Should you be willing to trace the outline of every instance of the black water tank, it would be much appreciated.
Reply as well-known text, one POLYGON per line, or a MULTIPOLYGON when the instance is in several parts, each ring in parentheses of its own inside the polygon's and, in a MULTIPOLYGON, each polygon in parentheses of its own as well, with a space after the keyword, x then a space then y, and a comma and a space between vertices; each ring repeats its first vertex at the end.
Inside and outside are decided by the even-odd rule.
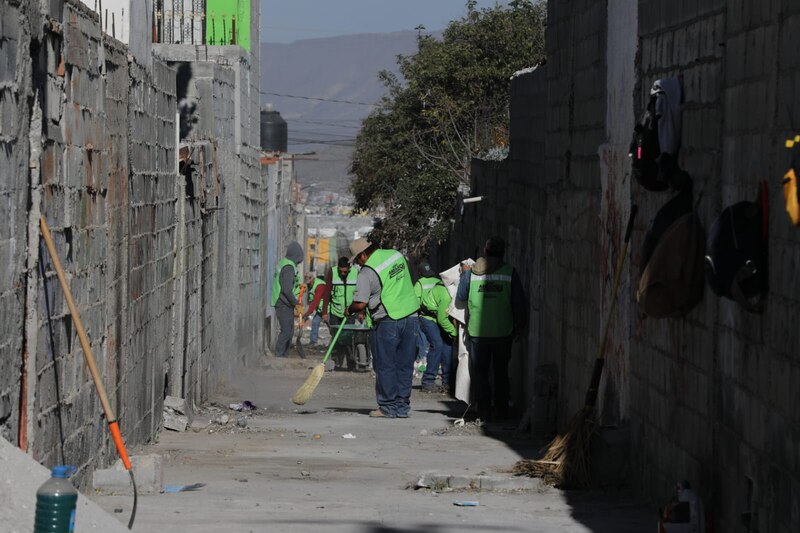
POLYGON ((288 129, 286 121, 282 118, 279 112, 274 111, 269 104, 260 114, 260 137, 262 150, 268 152, 286 152, 288 141, 288 129))

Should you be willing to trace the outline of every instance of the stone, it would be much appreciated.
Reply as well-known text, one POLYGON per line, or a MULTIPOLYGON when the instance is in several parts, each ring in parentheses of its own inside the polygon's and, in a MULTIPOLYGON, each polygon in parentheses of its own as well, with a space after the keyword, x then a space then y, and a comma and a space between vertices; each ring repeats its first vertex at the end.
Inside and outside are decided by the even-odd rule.
POLYGON ((187 416, 181 414, 177 414, 170 409, 165 408, 163 412, 163 425, 165 429, 182 432, 186 431, 189 421, 187 416))
MULTIPOLYGON (((163 460, 161 456, 156 454, 136 455, 130 457, 137 487, 138 494, 149 494, 160 493, 163 489, 163 460)), ((132 494, 132 487, 130 481, 130 477, 121 460, 117 460, 111 468, 105 469, 99 469, 94 472, 93 483, 94 489, 105 493, 122 494, 132 494)))
POLYGON ((238 427, 242 428, 246 428, 248 425, 247 417, 241 416, 239 417, 238 417, 236 422, 238 427))
POLYGON ((164 407, 169 408, 179 414, 183 415, 187 415, 186 404, 185 399, 172 396, 166 396, 164 400, 164 407))

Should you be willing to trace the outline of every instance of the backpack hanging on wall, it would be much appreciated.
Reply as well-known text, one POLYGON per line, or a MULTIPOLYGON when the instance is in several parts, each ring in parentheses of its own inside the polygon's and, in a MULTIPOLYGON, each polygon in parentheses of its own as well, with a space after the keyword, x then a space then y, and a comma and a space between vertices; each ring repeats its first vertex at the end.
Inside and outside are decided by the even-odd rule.
POLYGON ((719 296, 735 300, 749 311, 760 312, 763 308, 763 299, 768 289, 768 195, 766 184, 763 180, 759 185, 759 193, 756 202, 745 201, 739 202, 724 209, 712 226, 707 245, 706 266, 706 278, 711 289, 719 296))
POLYGON ((663 191, 671 186, 680 191, 689 181, 689 176, 678 167, 677 158, 680 145, 681 117, 680 107, 681 95, 680 82, 676 77, 655 81, 651 89, 648 103, 642 116, 635 126, 633 137, 629 150, 632 163, 632 173, 637 182, 646 189, 652 191, 663 191))
POLYGON ((692 184, 690 178, 687 185, 673 198, 659 210, 646 234, 642 250, 640 277, 636 298, 639 310, 651 318, 671 318, 685 316, 702 300, 704 292, 704 274, 705 232, 693 206, 692 184))
POLYGON ((798 188, 798 174, 800 174, 800 134, 792 139, 786 141, 786 147, 792 150, 791 162, 788 170, 784 176, 782 183, 786 209, 786 211, 792 223, 796 226, 800 226, 800 188, 798 188))

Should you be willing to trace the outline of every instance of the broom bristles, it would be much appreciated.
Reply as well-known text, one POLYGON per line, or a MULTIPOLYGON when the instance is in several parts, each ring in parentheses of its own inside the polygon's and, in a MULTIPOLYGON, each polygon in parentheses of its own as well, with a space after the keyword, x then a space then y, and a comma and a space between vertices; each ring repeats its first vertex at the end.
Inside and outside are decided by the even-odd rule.
POLYGON ((312 372, 303 384, 295 393, 292 397, 291 400, 294 404, 303 405, 310 400, 316 388, 319 384, 325 372, 325 364, 323 363, 314 367, 312 372))
POLYGON ((544 450, 544 456, 538 460, 522 460, 517 462, 513 468, 514 473, 534 477, 539 477, 548 483, 561 488, 585 488, 591 484, 590 460, 590 443, 596 427, 593 417, 593 408, 584 408, 572 417, 564 434, 556 436, 544 450))

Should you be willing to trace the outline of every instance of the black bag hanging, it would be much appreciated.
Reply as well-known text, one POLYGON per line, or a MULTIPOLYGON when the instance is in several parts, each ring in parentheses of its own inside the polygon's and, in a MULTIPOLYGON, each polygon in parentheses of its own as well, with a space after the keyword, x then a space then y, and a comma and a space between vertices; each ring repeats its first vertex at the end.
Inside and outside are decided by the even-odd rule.
POLYGON ((739 202, 724 209, 712 226, 707 244, 706 267, 706 278, 711 289, 719 296, 735 300, 749 311, 758 312, 763 311, 763 299, 768 289, 768 195, 766 183, 762 180, 757 200, 739 202))

